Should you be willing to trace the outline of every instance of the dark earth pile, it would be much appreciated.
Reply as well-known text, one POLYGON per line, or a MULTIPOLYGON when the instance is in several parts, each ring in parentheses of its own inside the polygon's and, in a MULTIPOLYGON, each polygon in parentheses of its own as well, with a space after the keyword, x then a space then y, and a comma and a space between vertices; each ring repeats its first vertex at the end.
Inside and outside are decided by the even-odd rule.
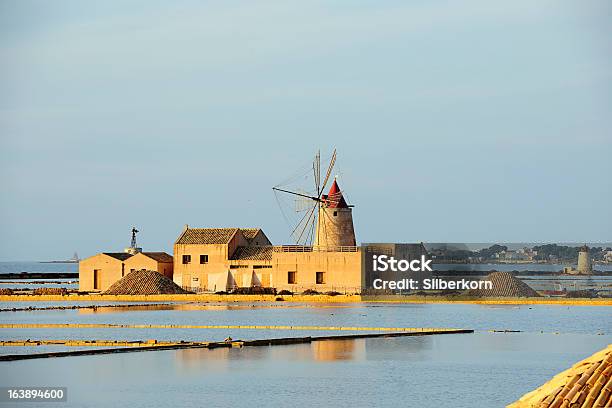
POLYGON ((145 269, 131 272, 118 281, 113 284, 104 294, 117 295, 145 295, 168 294, 186 294, 191 292, 186 291, 177 285, 171 280, 158 272, 145 269))
POLYGON ((580 290, 576 290, 568 291, 567 296, 569 298, 596 298, 599 296, 597 291, 596 291, 592 289, 584 289, 580 290))
POLYGON ((50 288, 45 287, 41 288, 38 288, 34 289, 33 294, 36 295, 66 295, 67 293, 67 289, 65 288, 50 288))
POLYGON ((231 293, 233 294, 246 295, 276 295, 276 289, 268 287, 239 287, 234 289, 231 293))
POLYGON ((473 289, 466 292, 466 296, 475 297, 539 297, 540 295, 533 289, 525 283, 508 272, 494 272, 481 279, 492 282, 492 289, 473 289))

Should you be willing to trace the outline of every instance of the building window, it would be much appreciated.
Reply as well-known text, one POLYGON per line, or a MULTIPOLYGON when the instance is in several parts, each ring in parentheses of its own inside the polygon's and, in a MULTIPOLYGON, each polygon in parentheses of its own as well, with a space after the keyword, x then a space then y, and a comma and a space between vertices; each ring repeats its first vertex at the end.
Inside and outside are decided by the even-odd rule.
POLYGON ((316 272, 316 284, 325 284, 325 272, 316 272))
POLYGON ((122 269, 121 276, 124 277, 125 275, 125 266, 122 262, 122 269))
POLYGON ((208 262, 208 255, 206 254, 202 255, 200 255, 200 264, 207 264, 208 262))
POLYGON ((230 269, 241 269, 248 268, 248 265, 238 264, 232 264, 234 265, 230 265, 230 269))
POLYGON ((191 255, 183 255, 182 258, 182 263, 185 264, 190 264, 191 262, 191 255))
POLYGON ((257 269, 272 268, 272 265, 253 265, 253 269, 257 269))
POLYGON ((94 269, 93 274, 93 288, 96 289, 100 289, 99 280, 100 276, 99 271, 98 269, 94 269))
POLYGON ((337 211, 334 211, 333 214, 333 216, 337 216, 337 211))
POLYGON ((295 271, 289 271, 288 274, 288 284, 296 284, 297 282, 297 272, 295 271))

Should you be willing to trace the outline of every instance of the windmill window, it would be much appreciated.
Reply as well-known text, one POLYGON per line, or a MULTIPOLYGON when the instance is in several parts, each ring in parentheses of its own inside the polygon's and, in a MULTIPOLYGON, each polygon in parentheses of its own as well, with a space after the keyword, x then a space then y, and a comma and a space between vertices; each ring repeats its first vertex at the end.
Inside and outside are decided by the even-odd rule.
POLYGON ((295 271, 289 271, 288 274, 288 284, 296 284, 297 282, 297 272, 295 271))
POLYGON ((182 263, 185 264, 190 264, 191 262, 191 255, 183 255, 182 258, 182 263))
POLYGON ((316 284, 325 284, 325 272, 316 272, 316 284))
POLYGON ((207 264, 208 262, 208 255, 206 254, 202 255, 200 255, 200 264, 207 264))
POLYGON ((333 214, 333 216, 337 216, 337 211, 334 211, 333 214))

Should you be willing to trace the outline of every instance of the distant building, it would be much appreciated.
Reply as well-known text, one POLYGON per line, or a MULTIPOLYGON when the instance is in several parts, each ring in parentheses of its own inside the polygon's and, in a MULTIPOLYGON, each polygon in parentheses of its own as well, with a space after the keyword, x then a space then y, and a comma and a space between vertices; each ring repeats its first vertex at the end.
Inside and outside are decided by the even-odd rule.
POLYGON ((79 262, 79 291, 103 291, 107 289, 114 283, 130 272, 137 270, 144 269, 156 271, 172 279, 173 275, 173 257, 165 252, 139 252, 134 255, 126 252, 105 252, 84 259, 79 262))
POLYGON ((423 243, 414 244, 404 243, 364 243, 361 248, 364 254, 363 271, 364 289, 368 289, 372 292, 377 292, 366 286, 376 279, 380 279, 388 281, 398 281, 407 278, 411 278, 421 280, 425 278, 431 278, 430 274, 426 273, 404 272, 398 272, 389 270, 385 271, 374 271, 372 259, 373 255, 383 255, 392 256, 399 260, 411 261, 421 259, 421 256, 429 254, 423 243))
POLYGON ((586 244, 579 249, 578 258, 577 269, 580 274, 592 274, 593 270, 592 269, 592 262, 589 250, 589 248, 586 244))
POLYGON ((588 275, 593 274, 592 264, 592 260, 590 254, 589 248, 586 244, 579 248, 578 257, 577 268, 569 267, 564 267, 563 272, 566 274, 577 275, 581 274, 584 275, 588 275))

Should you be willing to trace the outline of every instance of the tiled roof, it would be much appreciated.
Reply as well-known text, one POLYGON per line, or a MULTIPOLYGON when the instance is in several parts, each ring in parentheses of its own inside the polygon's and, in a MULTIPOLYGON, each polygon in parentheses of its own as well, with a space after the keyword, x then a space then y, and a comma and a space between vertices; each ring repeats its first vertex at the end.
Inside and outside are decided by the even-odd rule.
POLYGON ((239 229, 237 228, 187 228, 176 241, 176 244, 227 244, 239 229))
POLYGON ((142 254, 159 262, 166 263, 172 263, 174 258, 170 255, 164 252, 142 252, 142 254))
POLYGON ((555 376, 551 380, 532 392, 526 394, 507 408, 558 408, 562 407, 595 408, 612 407, 612 344, 608 347, 579 362, 569 369, 555 376))
POLYGON ((271 260, 272 258, 273 246, 250 246, 248 247, 238 247, 231 259, 236 260, 271 260))
POLYGON ((260 230, 259 228, 240 228, 240 230, 248 241, 254 238, 260 230))
POLYGON ((122 261, 124 261, 134 255, 131 254, 122 252, 118 253, 114 253, 106 252, 104 254, 106 255, 122 261))
POLYGON ((338 185, 336 180, 334 179, 333 183, 325 199, 329 208, 349 208, 338 185))

